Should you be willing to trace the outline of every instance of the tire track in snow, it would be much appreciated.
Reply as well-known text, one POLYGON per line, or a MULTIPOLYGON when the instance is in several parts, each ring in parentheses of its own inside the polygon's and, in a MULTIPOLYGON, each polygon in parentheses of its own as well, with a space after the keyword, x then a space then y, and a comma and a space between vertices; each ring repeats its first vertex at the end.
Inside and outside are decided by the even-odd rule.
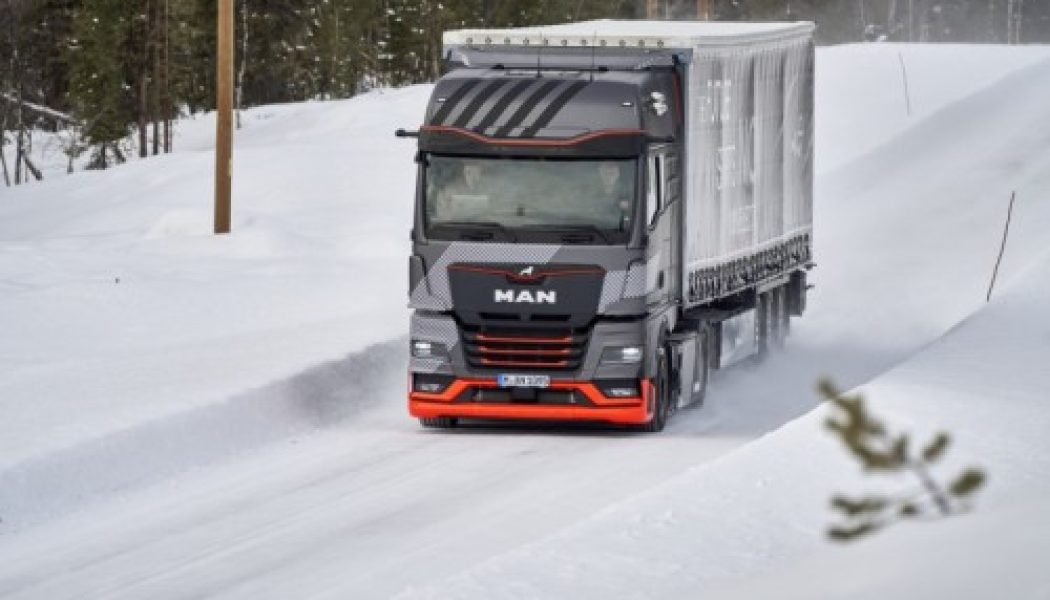
POLYGON ((296 375, 232 397, 227 400, 160 419, 26 461, 0 472, 0 534, 10 534, 121 492, 154 483, 187 470, 219 461, 267 444, 336 425, 378 406, 391 377, 399 370, 404 371, 404 338, 383 342, 336 361, 318 365, 296 375))

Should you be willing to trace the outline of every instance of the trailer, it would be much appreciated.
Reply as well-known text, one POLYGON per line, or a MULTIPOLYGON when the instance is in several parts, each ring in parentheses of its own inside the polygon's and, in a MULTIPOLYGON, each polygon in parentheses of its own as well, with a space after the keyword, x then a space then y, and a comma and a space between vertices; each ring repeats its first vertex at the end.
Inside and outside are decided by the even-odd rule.
POLYGON ((463 419, 585 420, 626 425, 659 432, 676 409, 702 404, 710 372, 784 344, 792 317, 806 310, 807 273, 812 267, 813 96, 813 23, 754 23, 591 21, 536 28, 449 31, 443 37, 447 73, 436 83, 419 130, 397 132, 418 139, 416 199, 409 266, 411 319, 409 412, 426 427, 449 428, 463 419))

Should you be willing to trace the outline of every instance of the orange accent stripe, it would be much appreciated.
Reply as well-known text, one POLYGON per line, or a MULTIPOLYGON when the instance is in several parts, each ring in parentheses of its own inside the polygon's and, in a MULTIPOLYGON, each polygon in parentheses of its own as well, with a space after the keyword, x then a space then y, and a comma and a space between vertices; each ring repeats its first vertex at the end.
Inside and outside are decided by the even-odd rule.
POLYGON ((536 281, 544 278, 551 277, 579 275, 600 275, 604 272, 599 269, 580 269, 557 271, 541 271, 535 275, 527 276, 523 276, 512 271, 497 269, 492 269, 467 265, 453 265, 448 267, 448 270, 454 270, 496 275, 502 275, 514 280, 521 281, 536 281))
POLYGON ((548 362, 523 361, 496 359, 489 359, 482 356, 481 363, 488 366, 503 366, 529 368, 560 368, 567 366, 567 361, 563 360, 548 362))
POLYGON ((649 408, 652 386, 650 380, 642 380, 642 397, 612 400, 605 398, 594 384, 587 382, 563 381, 552 381, 548 389, 565 390, 579 390, 598 406, 592 407, 491 403, 474 403, 452 404, 451 400, 463 389, 470 386, 489 388, 499 387, 495 380, 485 379, 459 379, 454 382, 444 394, 411 393, 409 399, 409 413, 415 417, 458 417, 488 419, 512 419, 578 421, 601 421, 622 424, 642 424, 653 418, 649 408), (435 396, 450 396, 449 400, 438 400, 435 396), (452 388, 460 390, 453 394, 452 388))
MULTIPOLYGON (((543 389, 566 391, 571 390, 578 391, 585 395, 593 404, 600 406, 631 406, 643 403, 650 396, 652 385, 646 378, 642 383, 642 397, 614 398, 607 398, 596 385, 590 382, 585 382, 569 380, 553 380, 548 387, 543 389)), ((469 388, 492 389, 500 389, 497 379, 485 379, 457 378, 442 393, 410 392, 410 400, 414 401, 449 404, 453 402, 464 391, 469 388)))
POLYGON ((494 145, 525 146, 547 146, 564 147, 574 145, 601 137, 611 136, 644 135, 644 130, 638 129, 608 129, 584 134, 566 139, 517 139, 495 138, 457 127, 432 125, 422 126, 421 131, 428 132, 456 134, 473 139, 479 142, 494 145))
POLYGON ((460 418, 553 421, 604 422, 624 425, 643 424, 652 418, 647 413, 644 405, 625 407, 604 407, 600 408, 573 406, 476 404, 459 404, 446 406, 415 402, 410 402, 409 413, 416 418, 437 417, 456 417, 460 418))
POLYGON ((568 336, 561 338, 538 338, 526 337, 522 338, 501 336, 491 336, 479 333, 475 335, 475 340, 483 342, 536 344, 551 344, 572 343, 572 336, 568 336))
POLYGON ((499 355, 520 355, 543 356, 565 356, 570 355, 572 351, 568 348, 547 350, 543 349, 500 349, 483 346, 479 346, 478 352, 499 355))

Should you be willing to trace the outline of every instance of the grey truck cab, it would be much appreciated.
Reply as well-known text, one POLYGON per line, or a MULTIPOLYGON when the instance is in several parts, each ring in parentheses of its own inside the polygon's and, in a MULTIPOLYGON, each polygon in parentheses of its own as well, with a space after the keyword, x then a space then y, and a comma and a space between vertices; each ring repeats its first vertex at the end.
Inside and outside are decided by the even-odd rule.
POLYGON ((418 138, 416 198, 410 264, 411 345, 409 411, 428 427, 453 427, 461 419, 587 420, 661 429, 675 408, 702 401, 709 370, 750 349, 760 351, 786 334, 789 315, 802 313, 810 255, 812 124, 812 24, 730 24, 597 21, 544 28, 447 32, 443 38, 449 72, 436 83, 418 132, 398 132, 418 138))

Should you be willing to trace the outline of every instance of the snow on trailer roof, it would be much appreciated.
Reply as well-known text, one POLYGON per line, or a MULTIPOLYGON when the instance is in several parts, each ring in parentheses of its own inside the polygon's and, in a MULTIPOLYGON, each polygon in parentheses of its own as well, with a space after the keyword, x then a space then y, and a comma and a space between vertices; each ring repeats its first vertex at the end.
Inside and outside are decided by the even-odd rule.
POLYGON ((687 48, 779 40, 811 33, 815 27, 812 22, 742 22, 674 21, 594 20, 545 26, 499 29, 468 29, 448 31, 443 34, 443 43, 447 46, 465 45, 469 46, 500 45, 585 47, 592 45, 609 47, 687 48))

